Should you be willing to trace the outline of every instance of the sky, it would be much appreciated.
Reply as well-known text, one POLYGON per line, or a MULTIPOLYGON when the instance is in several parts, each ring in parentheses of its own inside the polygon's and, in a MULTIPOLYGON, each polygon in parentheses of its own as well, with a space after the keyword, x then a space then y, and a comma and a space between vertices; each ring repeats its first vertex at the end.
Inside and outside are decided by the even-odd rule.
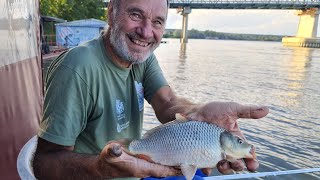
MULTIPOLYGON (((292 36, 296 35, 298 29, 299 21, 299 16, 295 15, 296 11, 297 10, 246 10, 242 9, 238 10, 225 10, 208 9, 204 10, 192 9, 192 11, 189 15, 188 29, 195 29, 203 31, 206 30, 210 30, 220 32, 255 34, 282 35, 288 35, 292 36)), ((168 19, 166 27, 168 29, 182 29, 182 15, 176 13, 176 9, 170 9, 169 12, 168 19)), ((319 37, 319 31, 318 34, 319 37)))

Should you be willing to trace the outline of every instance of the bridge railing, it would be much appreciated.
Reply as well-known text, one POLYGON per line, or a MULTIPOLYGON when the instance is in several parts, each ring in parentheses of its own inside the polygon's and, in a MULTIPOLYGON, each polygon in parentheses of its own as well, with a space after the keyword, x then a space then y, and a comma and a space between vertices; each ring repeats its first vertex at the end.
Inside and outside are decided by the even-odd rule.
POLYGON ((247 3, 251 3, 260 4, 258 3, 265 4, 294 4, 313 5, 318 5, 320 4, 320 0, 169 0, 171 4, 223 4, 221 3, 236 4, 240 3, 243 4, 247 3))
MULTIPOLYGON (((320 0, 169 0, 170 2, 170 8, 179 8, 185 6, 189 6, 194 9, 301 9, 320 8, 320 0)), ((105 3, 108 4, 109 0, 104 0, 105 3)))

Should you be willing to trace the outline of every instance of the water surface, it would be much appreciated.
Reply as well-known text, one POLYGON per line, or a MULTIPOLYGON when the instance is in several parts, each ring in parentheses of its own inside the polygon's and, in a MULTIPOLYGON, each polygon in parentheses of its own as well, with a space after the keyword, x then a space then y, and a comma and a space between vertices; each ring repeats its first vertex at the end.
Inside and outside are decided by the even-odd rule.
MULTIPOLYGON (((268 116, 260 120, 250 120, 246 119, 240 120, 240 126, 249 141, 256 145, 260 167, 257 172, 289 170, 320 167, 320 57, 320 49, 296 48, 283 47, 281 43, 275 42, 235 41, 213 40, 189 40, 188 46, 181 46, 178 39, 165 39, 168 43, 162 44, 155 52, 165 75, 170 85, 178 95, 186 98, 196 103, 200 103, 212 101, 234 101, 239 103, 248 104, 267 105, 270 109, 268 116)), ((145 102, 144 132, 149 129, 159 124, 150 105, 145 102)), ((263 178, 266 179, 320 179, 320 173, 308 173, 310 174, 291 175, 263 178)))

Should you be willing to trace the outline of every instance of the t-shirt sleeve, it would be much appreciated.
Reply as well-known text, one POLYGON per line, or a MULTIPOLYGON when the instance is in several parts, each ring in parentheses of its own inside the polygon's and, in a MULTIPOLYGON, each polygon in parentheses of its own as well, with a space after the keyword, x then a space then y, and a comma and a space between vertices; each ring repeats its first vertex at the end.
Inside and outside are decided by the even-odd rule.
POLYGON ((46 95, 44 103, 44 110, 42 120, 40 124, 40 130, 38 134, 41 138, 56 144, 67 146, 73 146, 78 136, 84 129, 86 125, 88 117, 90 113, 90 109, 92 101, 87 85, 79 75, 78 73, 66 66, 61 65, 50 74, 47 78, 47 86, 46 95))
POLYGON ((168 84, 159 65, 157 60, 155 56, 153 55, 148 59, 146 68, 145 73, 143 87, 144 85, 144 90, 145 98, 148 102, 150 104, 153 96, 161 87, 165 86, 169 85, 168 84))

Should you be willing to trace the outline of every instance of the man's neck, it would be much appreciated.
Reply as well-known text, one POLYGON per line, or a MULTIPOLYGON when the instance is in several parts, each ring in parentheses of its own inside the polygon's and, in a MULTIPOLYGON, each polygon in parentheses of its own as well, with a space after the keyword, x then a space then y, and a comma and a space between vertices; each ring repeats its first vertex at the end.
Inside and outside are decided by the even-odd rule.
POLYGON ((110 40, 110 34, 108 31, 106 35, 103 35, 103 40, 104 46, 107 52, 110 56, 111 57, 111 61, 117 66, 121 68, 131 68, 132 64, 131 62, 121 59, 115 52, 114 47, 111 45, 110 40))

